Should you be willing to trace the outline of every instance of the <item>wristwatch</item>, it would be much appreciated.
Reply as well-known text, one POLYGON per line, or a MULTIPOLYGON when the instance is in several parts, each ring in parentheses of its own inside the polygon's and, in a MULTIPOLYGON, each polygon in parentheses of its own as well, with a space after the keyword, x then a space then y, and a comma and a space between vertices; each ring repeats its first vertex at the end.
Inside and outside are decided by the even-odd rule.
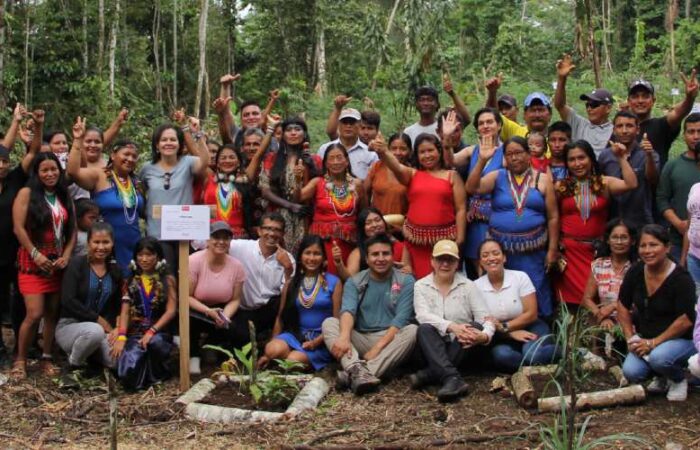
POLYGON ((509 332, 508 323, 507 321, 502 321, 501 323, 502 333, 506 334, 509 332))

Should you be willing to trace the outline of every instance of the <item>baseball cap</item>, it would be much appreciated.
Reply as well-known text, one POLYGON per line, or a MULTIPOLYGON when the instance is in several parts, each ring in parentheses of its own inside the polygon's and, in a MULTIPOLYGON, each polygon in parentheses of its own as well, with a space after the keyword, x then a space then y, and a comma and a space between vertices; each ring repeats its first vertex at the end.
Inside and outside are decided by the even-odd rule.
POLYGON ((361 116, 360 112, 356 109, 352 108, 347 108, 342 110, 340 114, 339 119, 341 121, 345 119, 352 119, 357 121, 361 121, 361 116))
POLYGON ((504 103, 512 107, 517 106, 517 101, 515 97, 511 95, 507 94, 503 94, 505 95, 502 95, 498 98, 497 103, 504 103))
POLYGON ((544 93, 540 92, 532 92, 525 98, 524 103, 524 108, 528 108, 536 101, 542 104, 543 106, 550 107, 551 105, 549 98, 544 93))
POLYGON ((614 100, 612 95, 607 89, 599 88, 592 91, 588 94, 583 94, 580 96, 580 100, 585 101, 595 101, 603 103, 612 104, 614 100))
POLYGON ((233 235, 232 231, 230 227, 226 222, 222 221, 216 221, 211 224, 210 229, 210 236, 213 235, 218 232, 223 231, 227 232, 231 237, 233 235))
POLYGON ((655 92, 653 85, 650 82, 640 78, 630 83, 628 90, 628 95, 631 95, 633 91, 641 88, 642 89, 646 90, 654 96, 655 92))
POLYGON ((459 251, 457 245, 454 241, 448 240, 440 240, 434 245, 432 255, 433 257, 437 257, 445 255, 448 255, 453 257, 459 259, 459 251))

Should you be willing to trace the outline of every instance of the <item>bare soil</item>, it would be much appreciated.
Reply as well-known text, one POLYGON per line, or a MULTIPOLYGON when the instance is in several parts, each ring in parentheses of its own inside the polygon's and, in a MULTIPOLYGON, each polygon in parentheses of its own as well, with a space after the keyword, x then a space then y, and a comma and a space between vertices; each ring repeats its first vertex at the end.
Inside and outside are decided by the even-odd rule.
POLYGON ((226 407, 275 412, 284 412, 291 403, 298 390, 291 388, 280 398, 276 399, 262 399, 257 403, 247 388, 236 382, 227 382, 225 383, 218 383, 216 387, 203 399, 199 403, 226 407))

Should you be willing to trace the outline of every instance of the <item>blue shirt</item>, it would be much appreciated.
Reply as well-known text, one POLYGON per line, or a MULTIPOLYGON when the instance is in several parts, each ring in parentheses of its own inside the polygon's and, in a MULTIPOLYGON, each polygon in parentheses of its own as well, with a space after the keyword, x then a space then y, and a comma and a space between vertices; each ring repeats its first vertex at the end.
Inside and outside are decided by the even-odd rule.
POLYGON ((347 311, 355 317, 354 329, 359 332, 375 332, 385 330, 392 326, 401 328, 409 324, 414 317, 413 298, 413 291, 415 279, 410 275, 404 275, 402 286, 392 286, 392 276, 383 281, 378 281, 370 278, 361 304, 358 311, 359 294, 358 289, 352 278, 347 281, 344 287, 341 310, 341 314, 347 311))

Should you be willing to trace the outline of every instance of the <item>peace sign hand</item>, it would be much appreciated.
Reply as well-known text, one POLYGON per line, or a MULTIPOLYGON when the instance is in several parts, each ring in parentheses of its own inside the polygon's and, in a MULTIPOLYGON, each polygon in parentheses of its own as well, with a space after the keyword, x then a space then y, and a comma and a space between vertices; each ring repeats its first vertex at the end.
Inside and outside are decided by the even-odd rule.
POLYGON ((72 128, 73 139, 75 140, 82 139, 84 136, 86 128, 86 118, 82 118, 78 116, 72 128))
POLYGON ((680 73, 681 78, 686 86, 686 96, 694 98, 697 96, 698 92, 699 86, 697 78, 697 73, 696 69, 692 69, 691 73, 689 78, 686 78, 684 74, 680 73))

